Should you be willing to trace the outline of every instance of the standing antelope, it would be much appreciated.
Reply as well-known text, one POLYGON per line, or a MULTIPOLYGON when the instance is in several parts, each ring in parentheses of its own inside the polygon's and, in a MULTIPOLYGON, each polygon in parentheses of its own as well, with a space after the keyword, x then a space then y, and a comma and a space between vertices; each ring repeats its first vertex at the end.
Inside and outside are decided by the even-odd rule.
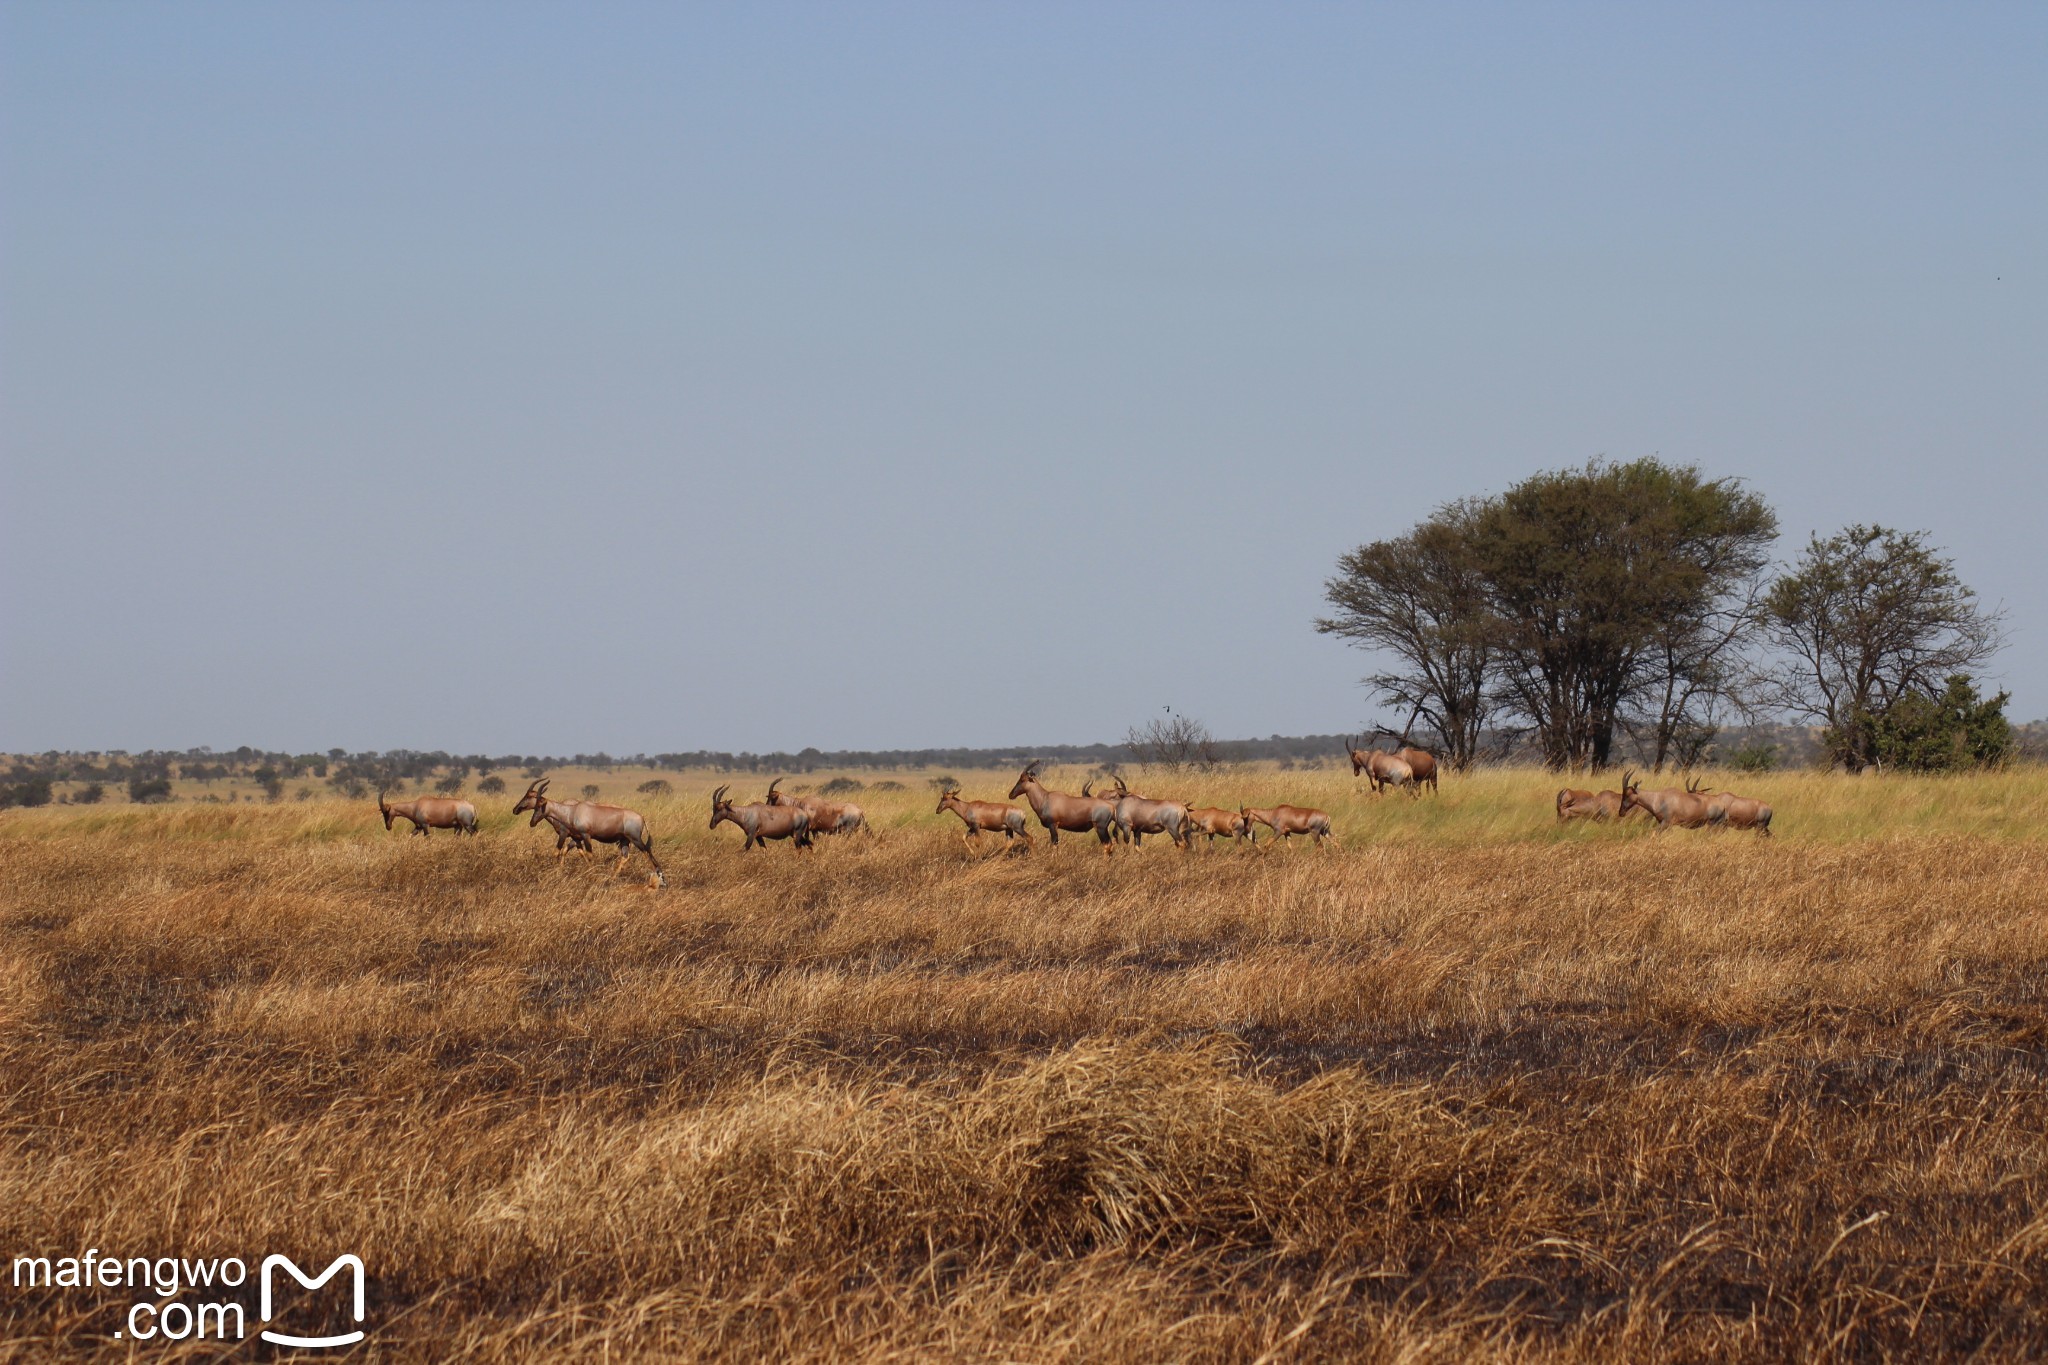
POLYGON ((1115 802, 1090 795, 1076 796, 1047 789, 1038 780, 1039 763, 1035 762, 1025 768, 1007 796, 1013 799, 1021 797, 1026 800, 1048 833, 1050 843, 1057 846, 1059 832, 1095 832, 1106 856, 1111 852, 1112 831, 1115 827, 1115 802))
POLYGON ((1659 830, 1674 828, 1697 828, 1712 822, 1713 816, 1708 801, 1698 793, 1696 783, 1689 783, 1684 790, 1664 789, 1642 792, 1639 782, 1631 782, 1632 773, 1625 773, 1621 814, 1625 816, 1631 809, 1642 809, 1656 819, 1659 830))
POLYGON ((935 814, 942 814, 950 810, 966 824, 963 840, 971 846, 978 842, 983 831, 1004 833, 1006 847, 1011 846, 1014 840, 1021 838, 1027 852, 1033 844, 1023 809, 1003 803, 961 800, 957 787, 948 787, 940 795, 935 814))
MULTIPOLYGON (((1560 824, 1577 819, 1588 819, 1599 821, 1623 818, 1631 808, 1624 808, 1624 792, 1608 791, 1595 792, 1579 789, 1560 789, 1555 798, 1557 819, 1560 824)), ((1625 776, 1624 787, 1628 784, 1625 776)))
POLYGON ((715 830, 721 822, 728 821, 740 828, 746 837, 742 852, 773 839, 791 839, 798 850, 812 847, 809 813, 800 806, 759 804, 737 806, 725 796, 729 787, 721 785, 712 795, 712 813, 708 828, 715 830))
POLYGON ((1192 847, 1188 824, 1189 809, 1184 803, 1148 799, 1131 794, 1120 776, 1114 779, 1117 785, 1117 796, 1114 807, 1114 818, 1119 838, 1128 838, 1135 848, 1146 834, 1165 834, 1184 852, 1192 847))
POLYGON ((1249 832, 1249 822, 1241 812, 1218 808, 1191 808, 1188 813, 1190 841, 1194 835, 1206 835, 1208 844, 1212 847, 1217 836, 1231 837, 1234 841, 1243 841, 1249 832))
POLYGON ((778 778, 772 782, 764 800, 765 804, 778 807, 793 806, 805 810, 809 817, 809 832, 813 835, 857 832, 861 830, 873 831, 865 821, 863 809, 854 803, 835 803, 813 795, 785 796, 777 790, 782 779, 778 778))
POLYGON ((1420 789, 1411 766, 1397 756, 1375 750, 1366 753, 1362 765, 1370 787, 1376 795, 1383 795, 1387 786, 1407 786, 1412 797, 1418 795, 1420 789))
POLYGON ((449 798, 428 797, 388 804, 381 789, 377 802, 387 831, 393 829, 394 818, 406 818, 414 824, 413 834, 426 837, 430 828, 442 828, 473 836, 477 833, 477 818, 475 809, 471 802, 449 798))
MULTIPOLYGON (((1377 750, 1346 747, 1355 777, 1370 767, 1373 757, 1378 755, 1398 761, 1407 767, 1412 783, 1411 794, 1418 794, 1424 785, 1435 795, 1438 791, 1438 759, 1428 751, 1411 745, 1405 736, 1399 736, 1381 726, 1372 736, 1361 736, 1361 743, 1370 743, 1374 736, 1385 735, 1396 740, 1399 747, 1390 754, 1377 750)), ((1375 791, 1379 790, 1380 782, 1374 781, 1375 791)))
MULTIPOLYGON (((1276 838, 1284 840, 1298 834, 1313 835, 1316 846, 1320 848, 1324 840, 1334 838, 1329 815, 1321 810, 1281 805, 1273 808, 1261 809, 1239 808, 1248 830, 1253 822, 1265 824, 1272 830, 1276 838)), ((1256 831, 1249 831, 1252 842, 1256 847, 1256 831)))
POLYGON ((665 874, 652 850, 652 842, 642 815, 629 808, 587 801, 555 802, 544 795, 551 779, 534 781, 515 807, 513 814, 531 811, 530 828, 547 821, 558 834, 558 855, 565 836, 587 852, 592 841, 615 845, 619 848, 619 867, 624 868, 636 848, 647 856, 653 869, 653 885, 665 886, 665 874))

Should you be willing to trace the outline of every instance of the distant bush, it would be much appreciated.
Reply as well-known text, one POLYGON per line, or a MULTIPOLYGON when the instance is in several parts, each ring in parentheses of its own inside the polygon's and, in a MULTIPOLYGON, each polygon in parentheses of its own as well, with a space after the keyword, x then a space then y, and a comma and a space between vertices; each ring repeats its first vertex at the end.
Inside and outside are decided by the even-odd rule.
POLYGON ((655 796, 666 796, 672 792, 672 784, 665 779, 657 778, 641 783, 636 790, 641 794, 655 796))
POLYGON ((10 786, 0 787, 0 806, 19 806, 30 807, 46 805, 52 801, 52 780, 46 775, 32 775, 10 786))
POLYGON ((492 774, 483 778, 477 785, 478 794, 489 795, 495 795, 503 793, 507 787, 503 778, 492 774))
POLYGON ((527 766, 523 771, 526 778, 530 781, 537 780, 546 776, 546 771, 544 767, 537 765, 527 766))
POLYGON ((128 795, 131 802, 150 804, 166 802, 173 800, 171 782, 166 778, 146 778, 138 776, 130 779, 127 785, 128 795))
POLYGON ((935 791, 941 792, 960 787, 958 779, 950 775, 935 776, 928 780, 928 786, 935 791))
POLYGON ((446 795, 456 795, 463 789, 464 779, 461 774, 451 774, 434 783, 435 790, 446 795))
POLYGON ((1723 761, 1729 766, 1739 771, 1753 773, 1768 771, 1776 767, 1778 762, 1779 746, 1775 743, 1752 741, 1735 748, 1724 756, 1723 761))
POLYGON ((868 790, 872 792, 898 792, 908 790, 904 783, 893 780, 883 780, 869 785, 868 790))
POLYGON ((846 777, 837 777, 823 784, 819 789, 820 795, 831 796, 859 792, 865 789, 865 784, 857 780, 846 777))
POLYGON ((312 788, 301 786, 295 794, 295 800, 302 802, 311 800, 313 794, 312 788))
POLYGON ((581 789, 582 796, 587 800, 595 800, 600 792, 600 788, 595 784, 584 784, 581 789))
POLYGON ((74 804, 98 804, 104 797, 104 785, 95 781, 87 784, 73 794, 71 798, 74 804))

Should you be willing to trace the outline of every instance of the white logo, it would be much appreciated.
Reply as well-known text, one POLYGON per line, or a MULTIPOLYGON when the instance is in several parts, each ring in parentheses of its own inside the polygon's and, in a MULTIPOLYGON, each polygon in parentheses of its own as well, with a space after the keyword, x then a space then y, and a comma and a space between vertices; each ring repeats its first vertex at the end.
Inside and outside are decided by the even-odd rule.
MULTIPOLYGON (((345 1254, 337 1258, 316 1277, 309 1278, 287 1257, 274 1253, 265 1258, 260 1269, 260 1314, 266 1324, 273 1316, 272 1271, 281 1266, 305 1289, 317 1290, 345 1266, 353 1272, 353 1318, 359 1324, 365 1317, 364 1267, 361 1260, 353 1254, 345 1254)), ((363 1339, 366 1333, 361 1329, 341 1335, 321 1337, 299 1337, 266 1329, 259 1334, 263 1340, 288 1347, 321 1348, 351 1344, 363 1339)))

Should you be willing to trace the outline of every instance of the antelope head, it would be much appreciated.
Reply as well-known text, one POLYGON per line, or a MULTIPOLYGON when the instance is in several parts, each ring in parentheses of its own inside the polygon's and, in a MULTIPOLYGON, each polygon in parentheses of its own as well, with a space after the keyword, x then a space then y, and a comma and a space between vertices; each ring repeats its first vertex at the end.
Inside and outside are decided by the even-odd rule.
POLYGON ((1025 795, 1027 787, 1038 783, 1038 773, 1039 763, 1035 761, 1024 769, 1008 794, 1009 798, 1015 798, 1025 795))
POLYGON ((1633 770, 1625 770, 1622 782, 1622 803, 1618 814, 1626 815, 1632 807, 1641 807, 1647 810, 1640 799, 1640 780, 1634 779, 1633 770))
POLYGON ((539 825, 545 818, 546 807, 545 790, 552 779, 540 779, 530 784, 528 789, 514 808, 513 814, 531 811, 530 827, 539 825))
POLYGON ((1685 783, 1685 790, 1688 794, 1695 795, 1699 794, 1703 779, 1697 778, 1688 778, 1685 783))
POLYGON ((944 814, 950 804, 959 800, 960 787, 948 787, 941 790, 935 814, 944 814))
POLYGON ((1121 800, 1129 795, 1128 789, 1120 775, 1112 775, 1116 785, 1118 799, 1121 800))
POLYGON ((733 804, 727 796, 728 786, 722 785, 714 791, 711 797, 712 813, 708 828, 715 829, 721 820, 732 818, 733 804))
POLYGON ((782 779, 778 777, 772 781, 764 799, 764 804, 774 806, 786 804, 786 800, 780 794, 777 789, 782 779))
POLYGON ((387 831, 393 828, 394 813, 386 803, 384 791, 380 789, 378 796, 378 806, 387 831))

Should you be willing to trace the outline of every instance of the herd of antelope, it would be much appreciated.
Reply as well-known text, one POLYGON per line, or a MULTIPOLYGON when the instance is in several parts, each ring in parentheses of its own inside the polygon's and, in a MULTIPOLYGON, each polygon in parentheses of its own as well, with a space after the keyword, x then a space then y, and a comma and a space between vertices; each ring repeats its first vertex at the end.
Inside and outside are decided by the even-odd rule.
MULTIPOLYGON (((1112 776, 1114 790, 1095 791, 1092 779, 1076 794, 1052 790, 1039 779, 1040 762, 1032 762, 1020 774, 1007 797, 1024 801, 1029 810, 1002 802, 965 800, 953 784, 942 790, 934 814, 959 817, 970 848, 986 833, 1002 834, 1005 848, 1021 852, 1033 847, 1029 818, 1034 816, 1055 847, 1061 833, 1093 834, 1105 856, 1118 844, 1141 845, 1146 835, 1163 836, 1184 852, 1199 838, 1257 844, 1257 827, 1264 825, 1275 843, 1306 835, 1318 846, 1335 839, 1330 815, 1320 809, 1292 806, 1215 808, 1133 794, 1121 776, 1112 776)), ((1696 778, 1680 789, 1643 791, 1632 770, 1623 775, 1621 791, 1558 790, 1555 799, 1556 820, 1623 820, 1640 809, 1661 829, 1715 827, 1751 829, 1768 838, 1773 812, 1768 804, 1730 792, 1703 792, 1696 778)), ((760 802, 736 805, 723 784, 711 796, 710 830, 729 822, 744 835, 741 851, 785 839, 799 850, 812 848, 816 837, 872 831, 860 806, 809 795, 784 795, 776 778, 760 802)), ((546 795, 550 779, 534 780, 512 810, 531 814, 529 829, 547 823, 555 833, 557 857, 572 848, 589 855, 597 842, 618 847, 621 869, 638 849, 653 867, 653 885, 667 884, 645 820, 637 810, 585 800, 557 802, 546 795)), ((1394 751, 1346 746, 1354 777, 1364 775, 1374 796, 1384 796, 1389 788, 1405 789, 1412 798, 1439 791, 1437 757, 1386 731, 1401 744, 1394 751)), ((401 818, 412 822, 414 835, 441 828, 472 836, 478 832, 475 805, 452 797, 388 802, 380 791, 377 805, 387 831, 401 818)))

